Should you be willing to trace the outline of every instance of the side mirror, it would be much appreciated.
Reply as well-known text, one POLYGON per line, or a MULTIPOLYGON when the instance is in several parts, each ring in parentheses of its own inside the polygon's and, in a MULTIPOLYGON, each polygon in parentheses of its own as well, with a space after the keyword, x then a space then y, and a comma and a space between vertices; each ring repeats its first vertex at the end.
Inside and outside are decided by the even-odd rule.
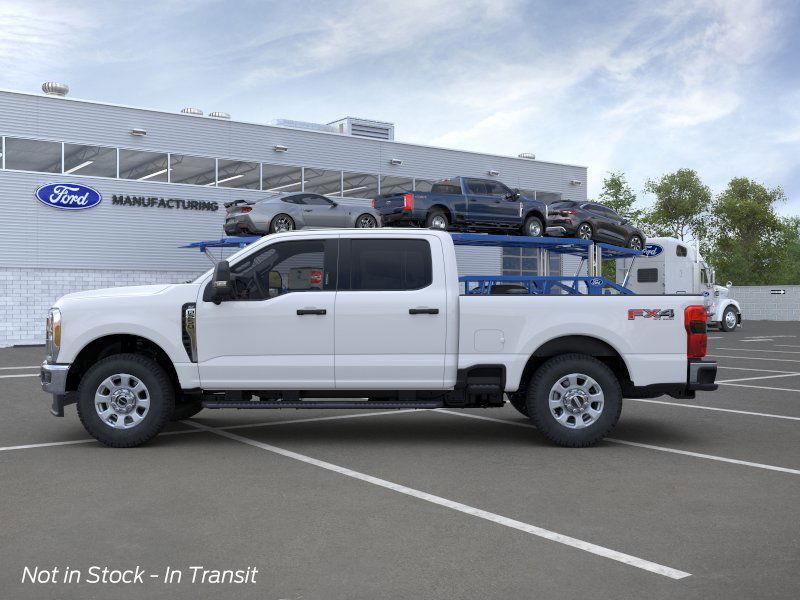
POLYGON ((330 208, 334 208, 338 207, 338 203, 334 201, 331 201, 331 203, 330 208))
POLYGON ((211 284, 211 299, 214 304, 218 305, 223 301, 231 298, 232 290, 230 268, 228 261, 225 260, 218 262, 215 266, 211 284))
POLYGON ((732 287, 732 283, 733 282, 729 281, 726 283, 726 287, 730 289, 732 287))

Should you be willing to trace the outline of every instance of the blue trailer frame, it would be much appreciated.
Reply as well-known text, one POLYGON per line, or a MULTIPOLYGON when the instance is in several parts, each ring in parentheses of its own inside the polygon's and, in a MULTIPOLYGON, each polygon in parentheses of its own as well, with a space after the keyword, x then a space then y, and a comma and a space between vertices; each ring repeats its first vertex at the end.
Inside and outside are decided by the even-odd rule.
MULTIPOLYGON (((581 283, 585 287, 587 295, 597 295, 612 292, 624 295, 635 294, 631 290, 596 273, 591 273, 586 276, 551 276, 547 275, 529 276, 512 276, 468 275, 459 277, 460 283, 464 284, 464 295, 491 295, 498 284, 513 284, 531 295, 548 295, 556 291, 563 294, 574 295, 584 295, 581 289, 581 283)), ((453 243, 459 246, 532 248, 560 254, 579 256, 592 262, 592 253, 596 253, 598 261, 603 259, 632 258, 641 255, 640 251, 599 242, 574 238, 558 238, 479 234, 471 233, 452 233, 453 243)), ((242 248, 260 239, 262 236, 241 236, 194 242, 180 247, 198 249, 214 260, 207 250, 213 248, 242 248)), ((547 260, 546 253, 542 259, 547 260)))

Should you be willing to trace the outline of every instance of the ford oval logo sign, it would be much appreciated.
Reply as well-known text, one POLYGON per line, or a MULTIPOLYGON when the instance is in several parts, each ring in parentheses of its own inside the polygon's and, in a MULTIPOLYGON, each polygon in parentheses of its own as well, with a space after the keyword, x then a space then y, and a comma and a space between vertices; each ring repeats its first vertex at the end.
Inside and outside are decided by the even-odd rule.
POLYGON ((663 247, 657 244, 647 244, 642 252, 642 256, 653 257, 657 256, 663 252, 663 247))
POLYGON ((97 191, 92 188, 80 184, 68 183, 57 183, 40 186, 35 192, 36 198, 45 205, 65 210, 77 210, 90 208, 95 206, 102 201, 102 195, 97 191))
POLYGON ((599 278, 593 278, 589 280, 589 285, 592 286, 597 287, 602 286, 603 282, 603 280, 599 278))

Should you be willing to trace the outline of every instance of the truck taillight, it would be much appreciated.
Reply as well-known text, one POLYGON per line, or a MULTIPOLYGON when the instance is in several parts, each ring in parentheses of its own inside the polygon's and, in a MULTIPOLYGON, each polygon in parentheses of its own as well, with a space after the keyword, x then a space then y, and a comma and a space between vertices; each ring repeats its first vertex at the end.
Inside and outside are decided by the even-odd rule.
POLYGON ((373 209, 376 209, 377 207, 376 205, 377 199, 374 199, 374 197, 371 201, 371 205, 373 209))
POLYGON ((692 305, 685 308, 684 317, 684 323, 687 334, 687 358, 692 359, 696 359, 703 358, 707 352, 707 314, 704 306, 700 305, 692 305))
POLYGON ((403 210, 413 210, 413 194, 407 193, 408 194, 403 194, 403 198, 404 202, 403 206, 403 210))

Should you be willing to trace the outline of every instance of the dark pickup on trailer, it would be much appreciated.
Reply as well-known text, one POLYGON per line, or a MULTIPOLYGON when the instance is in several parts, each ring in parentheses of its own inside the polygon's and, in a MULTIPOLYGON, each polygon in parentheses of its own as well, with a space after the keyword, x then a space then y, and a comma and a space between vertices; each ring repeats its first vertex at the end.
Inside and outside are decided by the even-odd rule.
POLYGON ((460 177, 455 177, 435 182, 429 192, 410 192, 381 195, 373 200, 373 207, 380 211, 384 226, 409 225, 443 229, 514 233, 536 237, 544 235, 547 218, 547 208, 545 203, 513 190, 497 180, 460 177))

